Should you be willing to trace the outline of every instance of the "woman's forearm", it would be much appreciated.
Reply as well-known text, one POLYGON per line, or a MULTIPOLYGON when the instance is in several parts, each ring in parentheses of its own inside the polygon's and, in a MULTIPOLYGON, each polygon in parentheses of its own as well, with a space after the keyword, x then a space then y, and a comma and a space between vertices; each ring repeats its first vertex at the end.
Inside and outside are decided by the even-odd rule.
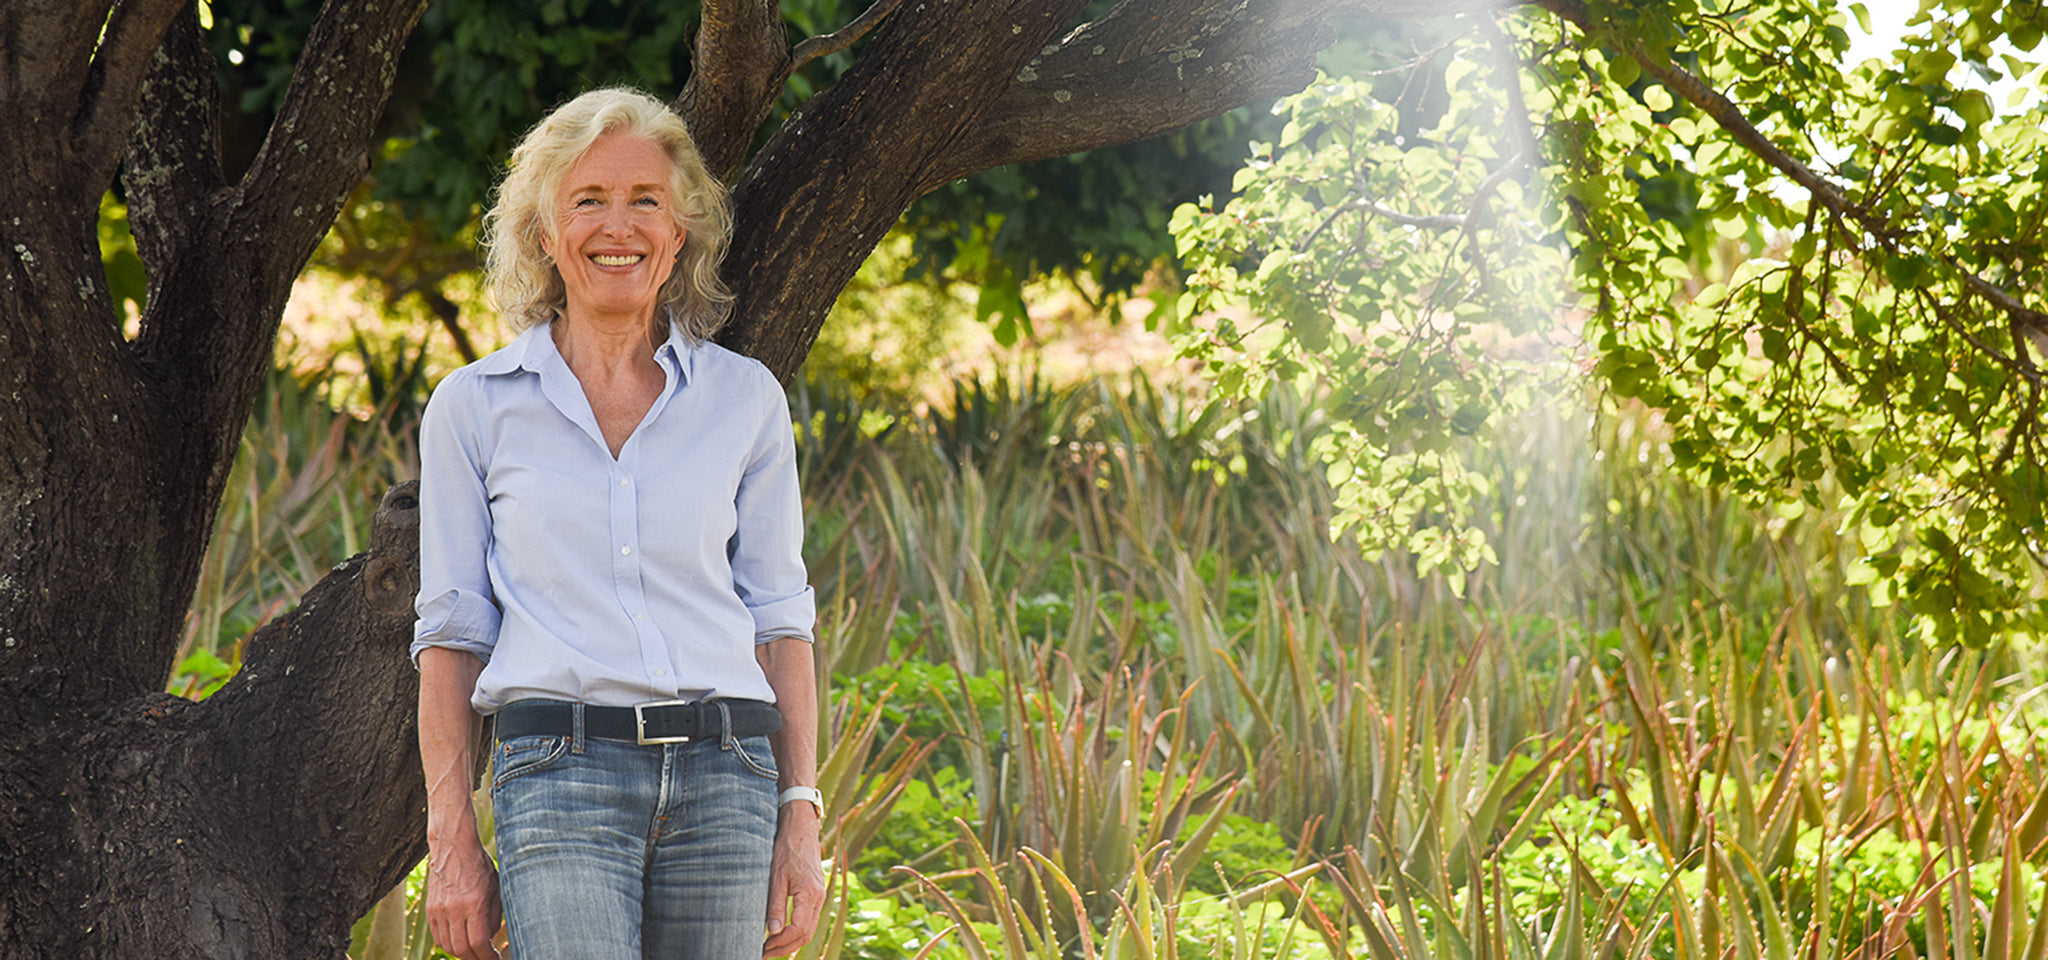
POLYGON ((468 652, 430 646, 420 653, 420 752, 428 790, 429 865, 426 904, 429 931, 444 951, 463 960, 495 960, 499 955, 492 940, 502 921, 496 873, 482 845, 472 801, 481 719, 469 704, 483 663, 468 652))
POLYGON ((782 722, 782 728, 770 738, 779 771, 779 789, 794 786, 815 786, 817 782, 817 750, 818 698, 813 643, 797 637, 785 637, 755 647, 757 658, 775 695, 782 722))
MULTIPOLYGON (((821 814, 808 803, 793 801, 779 810, 769 884, 768 936, 763 946, 763 956, 782 956, 794 953, 810 940, 817 927, 824 900, 825 884, 820 852, 821 814)), ((797 637, 784 637, 756 647, 756 656, 775 694, 783 722, 781 729, 770 737, 779 773, 778 789, 817 785, 818 694, 812 643, 797 637)))
POLYGON ((431 849, 446 843, 479 842, 472 800, 481 720, 469 703, 484 664, 468 652, 430 647, 420 652, 419 747, 428 793, 428 838, 431 849))

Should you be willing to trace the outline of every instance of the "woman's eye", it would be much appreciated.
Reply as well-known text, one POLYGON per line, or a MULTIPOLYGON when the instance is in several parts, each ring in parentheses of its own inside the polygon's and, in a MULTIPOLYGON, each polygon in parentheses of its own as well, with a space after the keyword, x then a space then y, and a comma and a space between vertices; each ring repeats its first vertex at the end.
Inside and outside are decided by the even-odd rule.
POLYGON ((651 208, 660 208, 660 202, 657 197, 641 197, 635 202, 641 206, 651 208))

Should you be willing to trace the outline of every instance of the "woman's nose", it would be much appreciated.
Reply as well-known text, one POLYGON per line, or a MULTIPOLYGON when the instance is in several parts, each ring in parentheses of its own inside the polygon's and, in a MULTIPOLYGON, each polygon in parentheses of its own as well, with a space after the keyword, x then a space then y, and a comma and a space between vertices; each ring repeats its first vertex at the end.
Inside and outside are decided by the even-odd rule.
POLYGON ((630 212, 622 205, 613 205, 608 207, 604 215, 601 226, 607 235, 622 235, 630 231, 631 221, 630 212))

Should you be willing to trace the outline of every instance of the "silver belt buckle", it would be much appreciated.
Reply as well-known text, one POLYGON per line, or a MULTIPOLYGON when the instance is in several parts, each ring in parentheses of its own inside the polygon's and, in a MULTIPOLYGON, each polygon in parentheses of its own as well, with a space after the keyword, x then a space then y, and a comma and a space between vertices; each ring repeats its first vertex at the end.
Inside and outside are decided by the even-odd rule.
POLYGON ((635 730, 638 745, 652 745, 689 742, 692 738, 688 736, 650 737, 646 734, 646 722, 644 712, 646 708, 677 706, 689 706, 690 700, 670 700, 634 704, 635 730))

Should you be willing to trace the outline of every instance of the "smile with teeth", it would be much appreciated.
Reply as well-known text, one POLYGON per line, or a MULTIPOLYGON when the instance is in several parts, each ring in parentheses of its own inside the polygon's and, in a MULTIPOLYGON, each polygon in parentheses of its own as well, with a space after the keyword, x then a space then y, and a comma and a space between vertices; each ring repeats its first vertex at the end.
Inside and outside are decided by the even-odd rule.
POLYGON ((629 266, 644 259, 644 255, 637 254, 625 255, 594 254, 591 259, 599 265, 610 266, 629 266))

